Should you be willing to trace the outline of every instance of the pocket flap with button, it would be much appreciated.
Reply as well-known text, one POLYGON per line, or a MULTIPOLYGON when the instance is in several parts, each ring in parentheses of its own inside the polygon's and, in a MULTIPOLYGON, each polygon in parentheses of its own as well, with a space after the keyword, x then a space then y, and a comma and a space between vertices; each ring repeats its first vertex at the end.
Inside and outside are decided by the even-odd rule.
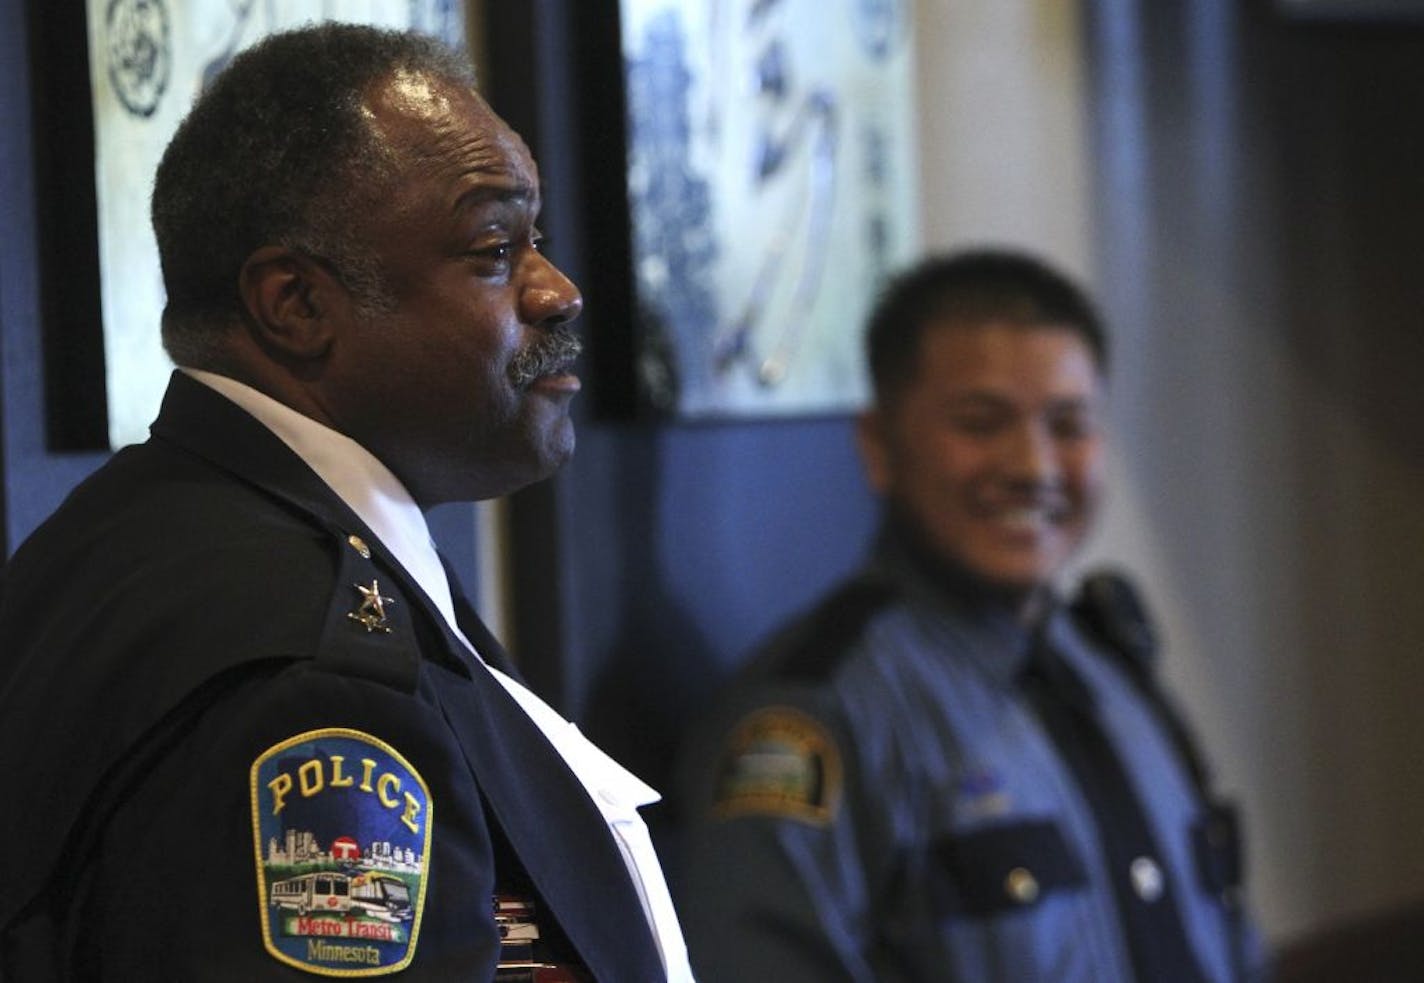
POLYGON ((1007 909, 1030 907, 1054 891, 1081 886, 1086 883, 1085 871, 1054 822, 1048 820, 998 824, 942 838, 935 848, 936 857, 949 871, 954 893, 953 908, 964 914, 986 916, 1007 909))

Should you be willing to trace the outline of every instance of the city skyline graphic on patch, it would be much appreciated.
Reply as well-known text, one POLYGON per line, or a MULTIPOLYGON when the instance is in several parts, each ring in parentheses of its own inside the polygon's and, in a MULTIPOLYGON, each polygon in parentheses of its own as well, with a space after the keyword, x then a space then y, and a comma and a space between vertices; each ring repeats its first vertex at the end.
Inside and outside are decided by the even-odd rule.
POLYGON ((353 977, 399 972, 413 960, 424 905, 427 862, 433 831, 432 803, 424 780, 394 748, 375 737, 356 730, 332 728, 300 733, 270 748, 253 762, 250 777, 259 902, 264 946, 279 961, 318 975, 353 977))

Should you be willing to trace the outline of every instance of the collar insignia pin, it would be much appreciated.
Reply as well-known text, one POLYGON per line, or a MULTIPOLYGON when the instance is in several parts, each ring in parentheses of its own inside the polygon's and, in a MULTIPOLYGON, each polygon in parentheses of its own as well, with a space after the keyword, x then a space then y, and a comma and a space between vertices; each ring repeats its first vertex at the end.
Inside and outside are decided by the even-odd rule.
POLYGON ((381 595, 377 579, 373 579, 371 586, 367 588, 359 584, 352 585, 361 595, 361 602, 355 611, 348 613, 348 618, 358 623, 369 633, 377 631, 387 633, 391 631, 385 609, 386 603, 395 604, 395 599, 381 595))

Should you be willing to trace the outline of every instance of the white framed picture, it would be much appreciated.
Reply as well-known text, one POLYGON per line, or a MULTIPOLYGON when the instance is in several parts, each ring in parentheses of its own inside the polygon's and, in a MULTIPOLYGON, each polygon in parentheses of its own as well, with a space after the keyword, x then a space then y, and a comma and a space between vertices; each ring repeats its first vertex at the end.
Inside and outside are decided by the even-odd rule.
POLYGON ((914 256, 919 244, 911 17, 909 0, 621 0, 619 9, 626 103, 627 177, 634 299, 636 377, 641 406, 684 420, 848 412, 863 403, 868 387, 861 351, 862 320, 887 274, 914 256))

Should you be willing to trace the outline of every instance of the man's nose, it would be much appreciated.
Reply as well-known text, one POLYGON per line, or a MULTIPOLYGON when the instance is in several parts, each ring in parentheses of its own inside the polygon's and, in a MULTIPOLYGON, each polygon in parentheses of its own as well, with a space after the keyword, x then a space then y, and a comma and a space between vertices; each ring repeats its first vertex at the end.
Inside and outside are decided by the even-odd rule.
POLYGON ((1059 477, 1060 465, 1052 436, 1044 426, 1032 423, 1027 423, 1014 429, 1007 439, 1003 462, 1006 470, 1014 479, 1037 484, 1051 484, 1059 477))
POLYGON ((572 321, 581 314, 583 303, 581 293, 575 284, 550 260, 540 253, 533 260, 535 267, 521 290, 520 298, 522 319, 527 323, 543 327, 550 327, 572 321))

